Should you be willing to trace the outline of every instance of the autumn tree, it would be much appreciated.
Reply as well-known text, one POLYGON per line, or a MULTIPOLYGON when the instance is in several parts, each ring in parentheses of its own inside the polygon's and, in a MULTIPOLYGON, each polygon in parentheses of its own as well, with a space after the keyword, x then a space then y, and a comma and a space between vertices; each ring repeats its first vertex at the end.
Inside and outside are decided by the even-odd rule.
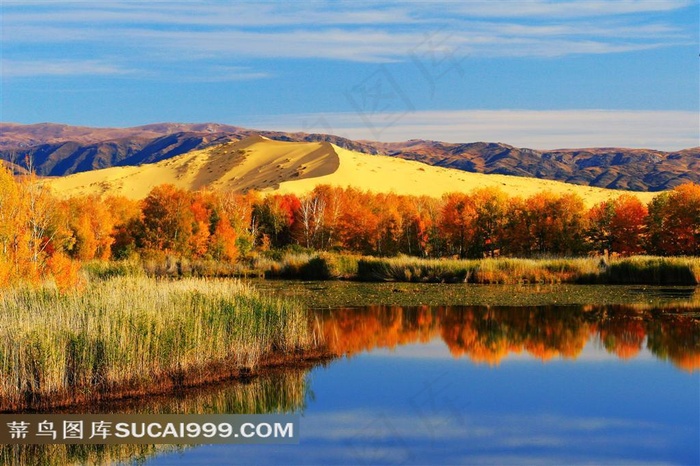
POLYGON ((341 204, 343 208, 337 222, 338 237, 342 248, 348 250, 365 254, 373 254, 377 249, 379 234, 379 226, 378 207, 372 194, 351 188, 341 191, 341 204))
POLYGON ((502 254, 509 256, 525 256, 529 253, 530 247, 529 218, 524 200, 520 197, 510 197, 507 201, 503 230, 501 235, 502 245, 502 254))
POLYGON ((113 239, 111 247, 111 257, 117 259, 125 259, 135 253, 136 247, 136 239, 139 233, 141 221, 141 205, 139 201, 134 200, 121 196, 108 196, 103 201, 105 208, 110 212, 113 222, 113 226, 111 235, 113 239))
POLYGON ((472 237, 472 241, 469 250, 469 256, 474 257, 493 256, 495 251, 500 250, 502 241, 503 231, 506 220, 507 195, 498 188, 482 188, 471 193, 471 199, 475 209, 474 231, 472 237))
POLYGON ((404 213, 403 198, 393 193, 387 194, 374 194, 373 204, 377 207, 375 210, 377 218, 376 253, 382 255, 393 256, 401 252, 401 243, 405 234, 406 220, 404 213))
POLYGON ((210 255, 213 259, 228 262, 234 262, 239 255, 239 250, 237 244, 237 235, 226 212, 221 211, 217 215, 209 241, 210 243, 208 249, 210 255))
POLYGON ((114 233, 115 219, 108 207, 99 197, 93 195, 69 198, 65 203, 67 208, 68 222, 74 241, 69 249, 72 257, 84 261, 95 259, 108 260, 111 256, 111 247, 114 242, 114 233))
MULTIPOLYGON (((344 204, 344 189, 339 187, 332 187, 328 185, 318 185, 313 190, 310 195, 314 198, 318 199, 318 203, 323 206, 322 210, 322 214, 315 223, 315 227, 316 231, 315 236, 316 246, 320 249, 329 249, 340 246, 340 240, 338 232, 338 228, 340 217, 347 207, 344 204)), ((320 212, 319 208, 316 212, 320 212)))
POLYGON ((560 255, 577 255, 587 252, 586 233, 587 222, 583 201, 580 197, 574 194, 559 195, 549 192, 541 192, 525 199, 513 198, 507 201, 503 231, 503 237, 504 253, 508 255, 522 256, 543 255, 555 254, 560 255))
POLYGON ((612 234, 611 225, 615 210, 614 205, 609 199, 597 204, 588 210, 587 215, 587 240, 593 250, 601 254, 611 253, 612 248, 612 234))
POLYGON ((297 212, 297 223, 300 227, 299 230, 298 241, 307 248, 313 248, 311 247, 321 248, 321 235, 325 226, 325 218, 326 203, 323 197, 318 192, 312 192, 304 196, 300 200, 300 206, 297 212))
POLYGON ((258 232, 259 219, 254 215, 254 205, 260 202, 258 194, 253 191, 249 191, 245 194, 241 194, 230 191, 226 191, 217 195, 217 209, 221 217, 228 219, 236 237, 235 244, 239 254, 245 254, 254 248, 258 232))
POLYGON ((51 194, 47 186, 38 182, 35 175, 31 174, 20 179, 20 190, 26 204, 28 243, 31 256, 31 264, 32 274, 38 276, 42 274, 48 258, 48 253, 47 249, 58 233, 64 230, 57 228, 56 214, 58 202, 51 194))
POLYGON ((439 216, 439 204, 440 200, 426 196, 410 197, 406 202, 406 245, 405 252, 410 255, 427 256, 431 255, 436 252, 434 245, 430 240, 438 235, 434 234, 437 227, 439 216))
POLYGON ((165 184, 155 187, 144 200, 142 206, 142 218, 138 224, 138 243, 141 248, 152 251, 161 251, 168 253, 188 254, 195 221, 195 217, 190 207, 190 197, 189 193, 172 185, 165 184))
POLYGON ((218 223, 217 218, 212 222, 212 214, 216 212, 212 209, 215 202, 213 195, 200 191, 190 194, 190 203, 189 208, 192 214, 192 234, 189 240, 189 251, 191 256, 199 258, 204 257, 208 252, 210 244, 210 237, 213 232, 210 228, 213 230, 212 225, 218 223))
POLYGON ((477 217, 477 211, 473 200, 469 195, 461 193, 451 193, 444 195, 439 227, 442 234, 447 242, 449 254, 456 254, 463 258, 467 257, 474 238, 475 228, 475 224, 477 217))
POLYGON ((649 213, 647 221, 649 240, 649 250, 654 253, 668 255, 700 255, 700 185, 694 184, 685 184, 675 188, 669 193, 663 193, 655 197, 649 205, 649 213))
POLYGON ((67 273, 63 276, 56 276, 59 285, 72 286, 77 278, 78 265, 65 256, 65 247, 70 244, 71 233, 67 226, 67 213, 46 187, 32 173, 15 179, 10 171, 0 165, 0 286, 19 282, 36 284, 61 270, 67 273))
POLYGON ((613 213, 610 219, 610 251, 616 253, 627 256, 637 254, 644 252, 644 239, 646 218, 648 213, 647 208, 637 197, 628 194, 624 194, 612 201, 613 213))
POLYGON ((297 214, 301 204, 298 198, 293 194, 281 195, 274 194, 266 197, 254 206, 254 215, 258 222, 260 234, 265 235, 269 238, 273 247, 281 247, 291 243, 293 236, 297 214))
POLYGON ((0 164, 0 285, 5 285, 20 275, 22 268, 30 261, 30 254, 28 246, 29 233, 27 229, 26 218, 26 208, 19 185, 15 181, 13 175, 7 168, 0 164))

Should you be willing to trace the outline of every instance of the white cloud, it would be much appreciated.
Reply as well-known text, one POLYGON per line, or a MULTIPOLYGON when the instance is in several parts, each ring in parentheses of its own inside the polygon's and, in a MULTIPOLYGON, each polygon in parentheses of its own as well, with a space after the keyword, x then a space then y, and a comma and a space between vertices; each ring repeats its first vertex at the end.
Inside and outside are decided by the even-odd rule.
POLYGON ((140 2, 73 3, 67 4, 45 2, 43 7, 19 7, 12 1, 3 13, 3 40, 6 44, 27 43, 92 42, 122 50, 126 48, 143 57, 158 51, 196 56, 204 55, 279 58, 317 58, 367 62, 407 60, 408 51, 425 40, 425 35, 441 31, 456 54, 475 56, 555 56, 574 54, 614 53, 694 43, 694 33, 652 18, 650 14, 683 8, 693 4, 685 1, 612 0, 555 2, 538 0, 505 2, 445 2, 427 5, 421 2, 349 3, 316 2, 280 3, 242 3, 234 4, 178 2, 153 4, 140 2), (595 24, 590 24, 590 16, 596 16, 595 24))
POLYGON ((269 78, 272 74, 247 67, 212 65, 206 66, 188 66, 183 69, 173 70, 161 69, 157 71, 145 71, 125 68, 115 64, 97 60, 47 60, 25 61, 3 60, 0 64, 0 75, 3 79, 39 77, 114 76, 136 77, 156 80, 160 80, 167 76, 168 81, 199 83, 253 80, 269 78))
POLYGON ((4 58, 0 64, 0 75, 4 78, 31 77, 42 76, 56 76, 105 75, 128 75, 134 71, 114 64, 99 60, 46 60, 26 61, 4 60, 4 58))
POLYGON ((485 17, 515 17, 562 18, 595 17, 641 13, 653 13, 670 11, 686 7, 693 4, 692 0, 571 0, 567 1, 555 0, 527 0, 498 2, 483 0, 465 2, 461 3, 457 8, 462 14, 485 17))
POLYGON ((500 142, 520 147, 543 149, 597 147, 619 147, 676 150, 700 145, 700 117, 697 112, 685 111, 581 110, 485 110, 417 111, 393 114, 374 113, 370 115, 354 113, 301 114, 259 118, 255 121, 245 122, 250 126, 291 131, 327 132, 355 139, 390 141, 402 141, 410 139, 426 139, 460 143, 477 141, 500 142))

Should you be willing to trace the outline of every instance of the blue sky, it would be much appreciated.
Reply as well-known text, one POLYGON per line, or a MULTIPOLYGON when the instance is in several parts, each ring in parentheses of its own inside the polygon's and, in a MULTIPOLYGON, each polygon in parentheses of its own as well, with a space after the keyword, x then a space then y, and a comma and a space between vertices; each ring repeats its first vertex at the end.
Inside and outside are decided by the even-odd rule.
POLYGON ((326 132, 356 138, 391 141, 421 138, 461 142, 484 140, 537 148, 619 146, 671 149, 698 146, 700 91, 698 44, 700 9, 697 0, 463 1, 410 2, 318 1, 285 2, 161 1, 70 2, 2 0, 2 96, 0 121, 23 123, 52 122, 90 126, 132 126, 157 122, 216 122, 256 128, 326 132))

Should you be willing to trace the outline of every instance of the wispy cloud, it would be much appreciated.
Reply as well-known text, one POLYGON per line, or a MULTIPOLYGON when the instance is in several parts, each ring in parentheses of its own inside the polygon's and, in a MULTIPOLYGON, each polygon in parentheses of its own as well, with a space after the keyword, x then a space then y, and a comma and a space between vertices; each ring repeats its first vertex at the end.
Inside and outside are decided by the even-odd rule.
POLYGON ((249 67, 237 66, 211 65, 202 67, 197 62, 181 64, 177 70, 162 68, 158 71, 140 70, 125 67, 112 63, 100 60, 47 60, 19 61, 3 59, 0 63, 0 76, 4 79, 39 77, 117 76, 122 77, 136 77, 140 79, 161 80, 166 76, 169 81, 195 83, 205 83, 264 79, 272 77, 271 73, 256 70, 249 67))
POLYGON ((199 72, 182 73, 178 73, 176 78, 184 82, 200 82, 198 83, 213 82, 241 81, 271 78, 273 75, 267 72, 257 71, 248 67, 228 66, 214 65, 205 68, 199 72))
POLYGON ((23 61, 7 60, 3 59, 0 63, 0 75, 5 78, 48 76, 60 77, 61 76, 76 76, 115 75, 128 75, 135 71, 114 64, 99 60, 47 60, 23 61))
POLYGON ((176 2, 163 3, 119 2, 61 4, 49 2, 38 2, 28 5, 5 1, 3 41, 10 45, 23 43, 94 42, 147 55, 154 52, 184 53, 189 56, 209 54, 221 57, 316 58, 365 62, 386 62, 406 60, 406 51, 424 40, 425 34, 440 28, 448 35, 456 53, 472 56, 552 56, 626 52, 693 42, 693 33, 653 18, 649 15, 685 8, 693 3, 684 1, 599 0, 595 1, 444 2, 428 5, 418 2, 353 3, 346 2, 246 3, 235 4, 176 2), (590 24, 590 16, 596 16, 595 24, 590 24))
POLYGON ((544 149, 592 147, 621 147, 675 150, 700 146, 700 117, 697 112, 683 111, 572 110, 459 110, 455 111, 414 111, 393 115, 377 113, 370 115, 370 122, 393 122, 378 129, 379 125, 368 126, 368 116, 357 113, 341 113, 286 115, 282 117, 259 118, 246 124, 252 126, 291 131, 328 132, 355 139, 379 139, 383 141, 402 141, 410 139, 428 139, 459 143, 479 141, 502 142, 516 146, 544 149))
POLYGON ((456 8, 460 13, 471 16, 516 18, 520 17, 553 18, 584 18, 645 13, 654 13, 671 11, 693 5, 693 0, 553 0, 528 0, 508 2, 478 1, 462 2, 456 8))

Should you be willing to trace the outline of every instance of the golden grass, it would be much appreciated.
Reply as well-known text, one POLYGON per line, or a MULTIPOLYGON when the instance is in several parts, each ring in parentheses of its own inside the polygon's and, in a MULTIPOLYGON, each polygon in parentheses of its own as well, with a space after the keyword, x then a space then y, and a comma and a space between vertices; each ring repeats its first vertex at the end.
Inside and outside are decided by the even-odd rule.
MULTIPOLYGON (((387 258, 325 252, 278 252, 272 254, 255 256, 246 266, 239 264, 228 271, 228 276, 237 275, 264 276, 268 278, 279 278, 313 280, 345 279, 376 282, 389 281, 406 282, 430 282, 494 284, 546 284, 569 283, 600 284, 694 285, 700 283, 700 257, 674 257, 636 256, 606 260, 596 257, 546 258, 534 259, 529 258, 431 259, 408 256, 391 257, 387 258)), ((175 273, 156 273, 149 262, 136 262, 89 263, 84 267, 91 276, 102 278, 117 275, 139 275, 145 268, 148 275, 165 276, 182 276, 175 273)), ((180 267, 202 276, 226 276, 214 266, 203 267, 180 267)))
POLYGON ((539 259, 493 258, 467 260, 453 259, 425 259, 410 257, 399 257, 395 258, 364 258, 359 262, 357 278, 364 281, 444 282, 453 283, 457 282, 487 284, 550 283, 572 282, 580 275, 596 272, 599 261, 591 258, 539 259))
POLYGON ((700 258, 690 257, 676 257, 672 258, 645 256, 612 259, 608 262, 595 257, 526 259, 522 258, 449 259, 428 259, 406 256, 384 258, 352 256, 324 252, 319 254, 304 253, 283 255, 279 260, 261 259, 252 265, 267 276, 277 278, 325 279, 342 278, 373 282, 391 281, 406 282, 501 284, 545 284, 568 283, 625 284, 674 285, 694 285, 700 283, 700 258))
POLYGON ((0 409, 17 409, 83 401, 95 398, 150 392, 224 377, 251 370, 266 356, 310 349, 313 341, 301 306, 262 295, 236 280, 186 279, 178 281, 159 281, 143 277, 116 277, 103 281, 93 281, 81 292, 61 294, 51 289, 9 291, 0 296, 0 409))
POLYGON ((640 283, 664 285, 677 285, 684 284, 689 285, 700 284, 700 257, 670 257, 636 256, 623 259, 611 261, 600 276, 602 282, 612 284, 633 284, 640 283))

